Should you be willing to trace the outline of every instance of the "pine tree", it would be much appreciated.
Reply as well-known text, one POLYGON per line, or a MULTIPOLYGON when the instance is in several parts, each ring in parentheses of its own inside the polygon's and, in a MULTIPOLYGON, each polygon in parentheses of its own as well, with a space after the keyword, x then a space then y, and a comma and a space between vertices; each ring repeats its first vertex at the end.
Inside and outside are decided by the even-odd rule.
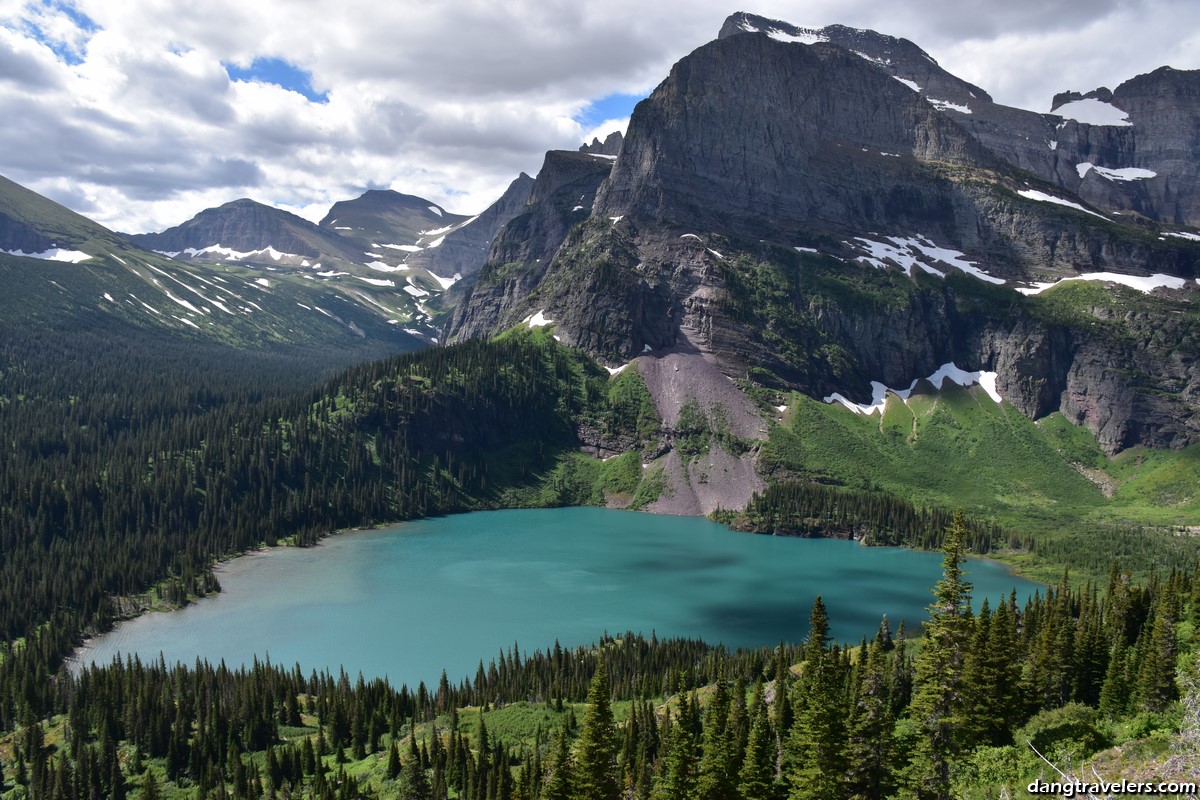
POLYGON ((738 794, 742 800, 775 800, 777 789, 775 777, 778 751, 776 739, 771 727, 770 719, 764 699, 763 685, 761 681, 756 685, 750 709, 750 731, 739 777, 738 794))
POLYGON ((425 771, 418 760, 408 759, 402 766, 399 782, 398 800, 429 800, 432 789, 425 771))
POLYGON ((908 713, 919 729, 906 777, 908 785, 921 800, 950 800, 951 768, 965 744, 961 712, 963 697, 963 674, 972 631, 972 620, 969 607, 971 586, 964 578, 962 568, 967 530, 962 512, 958 509, 946 534, 943 550, 943 575, 934 588, 935 602, 929 609, 931 619, 926 625, 922 649, 916 661, 913 696, 908 713))
POLYGON ((402 768, 398 750, 395 740, 393 740, 390 745, 388 758, 387 773, 389 779, 396 780, 398 777, 402 768))
POLYGON ((731 702, 727 685, 723 678, 718 679, 704 718, 702 753, 698 783, 698 797, 704 800, 724 800, 732 796, 737 780, 737 756, 733 753, 734 737, 730 727, 731 702))
POLYGON ((783 755, 786 782, 789 788, 788 800, 833 800, 842 796, 846 763, 845 714, 842 661, 839 653, 828 652, 810 656, 805 663, 805 677, 800 686, 806 700, 798 710, 783 755))
POLYGON ((891 646, 890 637, 886 643, 880 639, 866 647, 865 662, 860 665, 861 681, 848 726, 847 759, 848 763, 847 788, 851 797, 873 800, 889 796, 893 787, 891 779, 894 723, 888 699, 886 647, 891 646))
POLYGON ((144 800, 161 800, 161 795, 157 781, 153 772, 148 768, 144 775, 141 798, 144 800))
POLYGON ((653 800, 692 800, 696 797, 699 763, 698 749, 700 730, 700 723, 694 696, 690 693, 680 697, 680 706, 677 718, 668 730, 665 753, 660 759, 660 772, 652 793, 653 800))
POLYGON ((563 724, 556 735, 552 747, 553 754, 549 770, 549 778, 541 794, 542 800, 571 800, 574 796, 573 763, 571 758, 569 733, 565 719, 563 724))
POLYGON ((1163 711, 1169 703, 1176 698, 1178 693, 1175 681, 1176 659, 1178 649, 1174 627, 1174 604, 1171 592, 1164 588, 1155 604, 1154 615, 1148 626, 1144 626, 1141 638, 1146 642, 1137 676, 1137 703, 1142 709, 1155 712, 1163 711))
POLYGON ((617 758, 619 746, 611 703, 611 690, 604 660, 600 659, 589 690, 587 714, 577 747, 575 778, 575 796, 580 800, 617 800, 621 791, 617 778, 617 758))
POLYGON ((820 595, 818 595, 815 600, 810 613, 809 630, 804 649, 805 660, 815 660, 826 651, 830 639, 829 630, 829 620, 827 610, 820 595))

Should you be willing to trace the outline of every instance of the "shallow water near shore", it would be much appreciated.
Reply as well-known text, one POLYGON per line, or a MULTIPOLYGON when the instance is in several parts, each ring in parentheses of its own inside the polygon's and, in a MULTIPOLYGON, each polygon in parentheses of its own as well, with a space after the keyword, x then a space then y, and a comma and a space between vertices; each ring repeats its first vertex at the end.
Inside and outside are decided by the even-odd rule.
MULTIPOLYGON (((883 614, 890 616, 893 632, 902 618, 911 626, 924 619, 940 569, 941 554, 890 548, 868 548, 846 541, 737 534, 702 518, 660 516, 591 508, 483 512, 416 521, 332 537, 313 548, 280 548, 235 559, 219 569, 223 592, 177 611, 143 615, 90 642, 79 654, 80 663, 107 663, 120 654, 192 664, 198 659, 234 666, 264 660, 309 670, 344 666, 349 676, 387 677, 395 684, 436 683, 444 668, 455 683, 517 642, 522 651, 591 643, 607 632, 698 638, 735 648, 804 640, 811 603, 819 593, 828 607, 834 638, 853 643, 874 633, 883 614)), ((973 559, 966 564, 977 608, 986 595, 993 607, 1015 587, 1020 602, 1043 586, 1010 575, 1000 563, 973 559)))

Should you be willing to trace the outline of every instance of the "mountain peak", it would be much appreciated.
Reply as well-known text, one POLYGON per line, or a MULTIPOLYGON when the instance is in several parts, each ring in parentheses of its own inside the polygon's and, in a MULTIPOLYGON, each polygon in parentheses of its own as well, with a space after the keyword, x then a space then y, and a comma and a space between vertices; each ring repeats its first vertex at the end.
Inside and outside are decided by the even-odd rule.
POLYGON ((607 135, 603 142, 597 137, 594 137, 591 143, 582 145, 578 148, 580 152, 596 155, 611 156, 618 156, 623 142, 623 134, 619 131, 615 131, 607 135))
POLYGON ((763 34, 779 42, 813 45, 834 45, 875 65, 907 85, 916 85, 932 92, 943 101, 966 107, 969 100, 993 102, 986 91, 943 70, 935 59, 911 41, 870 30, 835 24, 819 28, 808 28, 746 12, 738 12, 726 18, 718 35, 718 40, 740 35, 763 34))

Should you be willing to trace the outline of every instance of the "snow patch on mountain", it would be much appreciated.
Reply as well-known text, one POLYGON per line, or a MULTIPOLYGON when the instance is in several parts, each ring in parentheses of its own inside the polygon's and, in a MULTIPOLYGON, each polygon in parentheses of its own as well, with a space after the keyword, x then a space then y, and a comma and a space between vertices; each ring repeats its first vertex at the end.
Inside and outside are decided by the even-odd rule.
POLYGON ((1075 166, 1081 180, 1089 171, 1094 170, 1096 174, 1109 180, 1118 181, 1132 181, 1148 179, 1157 177, 1157 173, 1147 169, 1133 167, 1114 169, 1096 166, 1089 162, 1081 162, 1075 166))
POLYGON ((1087 98, 1066 103, 1056 109, 1052 113, 1061 117, 1083 123, 1096 126, 1131 126, 1127 113, 1113 105, 1095 98, 1087 98))
POLYGON ((452 278, 444 278, 430 272, 430 277, 437 281, 443 290, 448 289, 463 278, 458 272, 452 278))
POLYGON ((548 326, 554 324, 553 321, 545 316, 545 310, 543 309, 521 321, 527 324, 529 328, 548 326))
POLYGON ((187 301, 175 296, 169 291, 164 288, 163 293, 171 300, 177 304, 187 309, 196 313, 204 313, 198 308, 187 301))
POLYGON ((854 241, 863 243, 859 247, 868 251, 868 255, 859 257, 859 261, 870 264, 878 269, 887 269, 887 260, 901 267, 910 277, 914 266, 926 272, 944 278, 947 273, 931 265, 930 260, 957 269, 983 281, 994 284, 1004 284, 1005 280, 991 275, 976 266, 974 262, 966 260, 962 252, 938 246, 927 237, 919 234, 914 237, 886 237, 891 244, 858 237, 854 241))
POLYGON ((187 248, 169 255, 173 258, 182 253, 192 258, 206 254, 213 253, 225 256, 225 260, 242 261, 257 258, 268 257, 277 262, 284 258, 293 259, 304 262, 304 257, 299 255, 276 250, 272 245, 261 249, 246 251, 239 251, 217 244, 201 248, 187 248))
MULTIPOLYGON (((998 404, 1003 400, 996 387, 997 373, 985 371, 969 371, 959 368, 952 362, 947 362, 926 378, 936 389, 941 390, 946 379, 965 388, 977 384, 998 404)), ((866 415, 870 415, 878 411, 883 413, 888 393, 894 394, 907 404, 912 392, 918 384, 918 380, 914 379, 907 389, 893 389, 878 381, 871 381, 872 399, 870 403, 863 404, 855 403, 836 392, 822 399, 828 404, 839 403, 855 413, 866 415)))
POLYGON ((79 251, 54 247, 38 253, 27 253, 21 250, 14 250, 2 251, 10 255, 19 256, 70 263, 77 263, 92 258, 90 254, 79 251))
POLYGON ((742 29, 751 33, 762 32, 778 41, 810 45, 829 41, 828 37, 818 30, 801 28, 794 28, 795 33, 789 33, 777 28, 761 29, 744 20, 741 24, 742 29))
POLYGON ((1037 190, 1022 190, 1017 193, 1024 198, 1042 202, 1046 202, 1064 206, 1092 215, 1102 219, 1107 219, 1102 215, 1085 208, 1077 203, 1061 198, 1056 197, 1037 190))
POLYGON ((1149 276, 1137 276, 1108 272, 1099 273, 1089 273, 1069 277, 1053 282, 1036 282, 1030 287, 1018 287, 1017 291, 1026 295, 1035 295, 1067 281, 1098 281, 1115 283, 1129 287, 1148 294, 1155 289, 1164 287, 1174 289, 1180 289, 1186 284, 1185 279, 1164 274, 1156 274, 1149 276))
POLYGON ((973 113, 969 106, 954 103, 947 100, 941 100, 933 98, 927 98, 928 102, 940 111, 954 111, 965 114, 971 114, 973 113))

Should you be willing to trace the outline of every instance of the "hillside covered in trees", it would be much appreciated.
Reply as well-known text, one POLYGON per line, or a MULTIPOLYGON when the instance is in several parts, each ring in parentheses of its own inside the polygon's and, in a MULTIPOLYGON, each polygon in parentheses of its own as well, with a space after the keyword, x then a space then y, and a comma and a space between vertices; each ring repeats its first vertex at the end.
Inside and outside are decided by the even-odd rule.
MULTIPOLYGON (((638 457, 666 436, 686 435, 699 451, 723 430, 665 430, 636 371, 612 378, 585 355, 556 343, 549 331, 524 328, 494 339, 403 355, 333 374, 337 354, 227 351, 98 330, 92 338, 8 329, 2 347, 0 429, 8 454, 0 463, 0 701, 0 762, 5 797, 372 797, 551 798, 602 797, 586 787, 613 755, 612 776, 625 797, 880 797, 926 787, 1009 786, 1040 769, 1023 742, 1062 742, 1072 757, 1128 740, 1157 764, 1182 713, 1175 667, 1189 664, 1198 592, 1189 539, 1114 534, 1086 552, 1089 575, 1114 547, 1138 580, 1115 568, 1103 590, 1075 579, 1022 609, 1012 602, 967 613, 962 585, 936 605, 950 610, 939 665, 960 661, 962 675, 948 688, 920 665, 940 640, 937 615, 923 646, 884 626, 876 640, 852 647, 827 642, 816 612, 806 646, 730 654, 693 642, 660 642, 628 636, 575 652, 507 653, 464 685, 398 687, 262 663, 245 667, 124 663, 67 674, 62 661, 83 636, 143 608, 175 605, 219 588, 210 570, 215 559, 268 543, 308 544, 337 529, 452 512, 504 507, 650 501, 655 490, 638 457), (1171 573, 1153 568, 1165 560, 1188 566, 1171 573), (922 720, 940 720, 942 741, 922 720), (597 705, 611 700, 611 726, 597 705), (586 454, 622 451, 606 461, 586 454)), ((735 527, 792 535, 845 535, 880 543, 983 551, 1031 544, 990 522, 967 519, 884 492, 783 480, 723 520, 735 527)), ((1066 547, 1070 540, 1039 537, 1038 548, 1066 547)), ((1055 556, 1062 562, 1084 551, 1070 547, 1055 556)))
POLYGON ((1033 779, 1060 780, 1052 764, 1086 781, 1099 780, 1079 766, 1087 761, 1101 779, 1155 784, 1191 780, 1192 743, 1169 733, 1181 726, 1193 738, 1200 729, 1200 695, 1195 685, 1196 624, 1200 619, 1200 576, 1177 572, 1140 587, 1115 567, 1106 587, 1072 590, 1066 582, 1019 608, 1014 600, 973 608, 960 568, 967 533, 960 517, 947 532, 942 578, 934 589, 931 620, 917 644, 882 620, 876 636, 853 647, 831 642, 823 603, 816 601, 803 645, 730 653, 696 642, 647 640, 631 634, 573 651, 505 651, 472 681, 403 687, 257 662, 247 669, 120 662, 50 679, 35 640, 10 652, 0 667, 0 724, 13 732, 0 739, 5 797, 86 798, 468 798, 472 800, 780 800, 895 797, 927 798, 1015 796, 1033 779), (1176 679, 1177 665, 1189 679, 1181 686, 1176 679))

